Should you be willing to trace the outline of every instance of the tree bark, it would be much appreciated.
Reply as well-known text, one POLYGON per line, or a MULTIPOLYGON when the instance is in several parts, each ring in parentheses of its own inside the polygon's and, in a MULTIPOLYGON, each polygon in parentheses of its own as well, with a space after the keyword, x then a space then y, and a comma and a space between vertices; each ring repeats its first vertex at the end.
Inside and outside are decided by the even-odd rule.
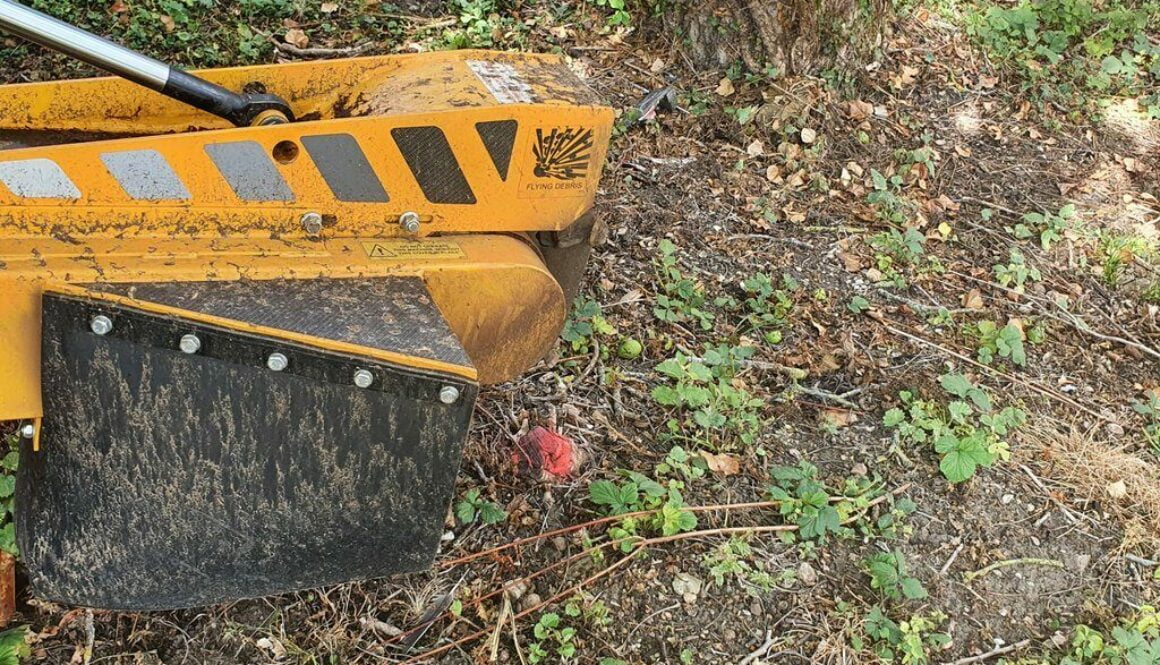
POLYGON ((862 67, 872 61, 874 50, 881 42, 891 5, 890 0, 679 0, 664 11, 666 27, 678 40, 675 45, 698 69, 720 69, 740 60, 749 71, 762 72, 771 67, 784 74, 817 74, 832 68, 862 67))

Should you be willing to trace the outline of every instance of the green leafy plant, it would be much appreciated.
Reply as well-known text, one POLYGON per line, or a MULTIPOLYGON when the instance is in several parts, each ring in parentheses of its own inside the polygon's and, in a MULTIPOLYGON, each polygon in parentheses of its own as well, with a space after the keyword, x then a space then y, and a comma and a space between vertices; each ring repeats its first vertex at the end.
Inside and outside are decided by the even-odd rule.
POLYGON ((872 555, 864 561, 864 567, 870 578, 871 588, 877 590, 885 597, 892 600, 925 598, 928 594, 919 580, 908 574, 904 556, 899 552, 894 551, 872 555))
POLYGON ((1146 400, 1133 400, 1133 410, 1145 418, 1144 433, 1146 441, 1156 455, 1160 455, 1160 390, 1153 390, 1148 393, 1146 400))
MULTIPOLYGON (((882 661, 888 663, 899 662, 905 665, 924 665, 930 662, 933 653, 944 648, 950 644, 951 640, 950 636, 936 630, 946 619, 945 615, 937 611, 926 614, 913 615, 904 621, 896 622, 885 613, 880 606, 875 605, 868 612, 863 623, 863 630, 876 656, 882 661)), ((860 643, 855 645, 859 651, 863 647, 860 643)))
POLYGON ((977 356, 978 362, 988 365, 993 364, 995 357, 1008 358, 1016 366, 1026 366, 1027 360, 1026 353, 1023 343, 1024 334, 1021 328, 1013 322, 1009 322, 1000 329, 995 322, 984 320, 966 329, 967 334, 975 336, 978 341, 977 356))
POLYGON ((1011 6, 988 5, 985 10, 968 14, 968 30, 987 50, 992 58, 1019 76, 1035 100, 1082 112, 1092 107, 1092 95, 1120 94, 1138 96, 1150 115, 1160 115, 1155 89, 1160 76, 1160 48, 1146 36, 1157 29, 1160 6, 1153 0, 1134 2, 1115 0, 1097 4, 1087 0, 1023 0, 1011 6))
POLYGON ((5 438, 8 450, 0 461, 0 549, 14 556, 19 555, 15 537, 14 514, 15 477, 19 462, 19 439, 14 435, 5 438))
POLYGON ((903 232, 893 228, 870 237, 869 245, 876 250, 875 259, 878 270, 897 287, 905 287, 906 281, 899 271, 899 267, 916 266, 921 262, 924 255, 925 237, 915 229, 907 229, 903 232))
POLYGON ((765 571, 765 563, 754 559, 752 547, 743 539, 735 536, 716 546, 703 557, 703 564, 718 587, 725 586, 728 580, 733 579, 744 588, 754 593, 771 590, 775 579, 765 571))
POLYGON ((705 309, 706 301, 703 285, 685 276, 678 266, 677 247, 669 239, 664 239, 659 242, 660 257, 655 264, 658 281, 661 291, 656 297, 656 304, 653 310, 655 316, 662 321, 673 323, 680 323, 688 321, 696 322, 703 330, 710 330, 713 326, 714 315, 705 309))
POLYGON ((1010 288, 1020 294, 1024 293, 1026 283, 1030 281, 1040 281, 1042 277, 1039 270, 1026 264, 1025 257, 1017 250, 1011 249, 1009 253, 1009 264, 996 264, 993 269, 994 273, 999 284, 1006 288, 1010 288))
POLYGON ((1034 212, 1023 215, 1022 222, 1007 228, 1008 232, 1018 239, 1028 239, 1038 234, 1041 247, 1045 251, 1049 250, 1053 244, 1063 239, 1064 232, 1079 220, 1076 216, 1076 208, 1074 204, 1066 204, 1056 213, 1042 213, 1034 212))
POLYGON ((1097 249, 1097 255, 1101 263, 1103 281, 1109 286, 1116 287, 1120 285, 1122 277, 1127 268, 1137 260, 1150 256, 1156 253, 1154 242, 1135 234, 1105 231, 1100 234, 1097 249))
POLYGON ((931 400, 919 400, 909 390, 899 393, 904 408, 893 408, 884 413, 884 424, 895 431, 901 441, 933 444, 936 453, 940 455, 939 471, 951 482, 958 483, 970 479, 980 467, 989 468, 995 461, 1009 458, 1009 447, 1005 438, 1026 421, 1026 413, 1014 407, 1008 407, 996 412, 986 391, 972 383, 964 375, 949 373, 939 377, 940 384, 944 390, 956 399, 944 404, 931 400))
POLYGON ((901 175, 894 175, 888 178, 875 169, 871 169, 871 176, 872 191, 867 195, 866 200, 875 210, 880 219, 898 225, 903 225, 913 217, 916 209, 915 204, 900 193, 903 180, 901 175))
POLYGON ((758 274, 747 278, 741 285, 747 296, 743 304, 745 309, 743 317, 746 332, 761 332, 764 340, 772 345, 782 342, 782 331, 793 308, 793 301, 787 291, 775 288, 772 280, 767 274, 758 274))
POLYGON ((723 449, 730 448, 736 439, 747 446, 754 441, 761 425, 759 414, 765 402, 755 397, 736 380, 741 363, 756 353, 755 347, 737 346, 708 347, 701 358, 690 357, 680 352, 656 366, 656 371, 667 378, 667 383, 653 388, 652 396, 659 404, 675 408, 677 415, 668 421, 668 429, 673 436, 685 436, 705 446, 723 449))
POLYGON ((672 446, 664 461, 656 467, 656 474, 660 476, 679 475, 686 481, 692 481, 704 477, 707 471, 707 463, 703 457, 689 454, 685 449, 679 446, 672 446))
POLYGON ((632 21, 632 17, 628 10, 626 0, 588 0, 593 4, 609 12, 606 19, 608 26, 626 26, 630 25, 632 21))
POLYGON ((533 633, 536 640, 528 644, 528 661, 534 664, 547 661, 552 662, 568 662, 575 656, 577 648, 574 640, 576 632, 575 628, 564 625, 559 615, 555 613, 544 613, 539 619, 533 629, 533 633))
POLYGON ((456 516, 461 524, 470 524, 478 518, 480 522, 486 525, 498 524, 507 518, 507 512, 494 502, 485 500, 481 496, 481 492, 477 487, 468 491, 460 502, 456 503, 455 512, 456 516))
POLYGON ((608 515, 613 516, 644 511, 657 511, 650 516, 625 518, 609 529, 609 537, 619 542, 619 549, 626 553, 633 550, 642 527, 667 536, 696 529, 697 523, 696 515, 687 509, 677 485, 672 481, 667 487, 637 472, 622 470, 621 475, 626 479, 620 483, 602 479, 589 484, 589 499, 595 504, 602 507, 608 515))
POLYGON ((31 657, 31 651, 26 641, 25 636, 28 630, 28 626, 17 626, 0 632, 0 665, 18 665, 25 659, 31 657))
POLYGON ((1154 607, 1145 605, 1128 617, 1124 617, 1107 633, 1082 624, 1075 627, 1069 650, 1058 659, 1059 665, 1153 665, 1160 662, 1160 617, 1154 607))
POLYGON ((616 328, 607 322, 602 315, 600 305, 595 301, 578 296, 574 302, 572 314, 565 323, 561 336, 565 341, 569 343, 572 350, 579 353, 589 353, 593 340, 601 336, 608 336, 617 334, 616 328))

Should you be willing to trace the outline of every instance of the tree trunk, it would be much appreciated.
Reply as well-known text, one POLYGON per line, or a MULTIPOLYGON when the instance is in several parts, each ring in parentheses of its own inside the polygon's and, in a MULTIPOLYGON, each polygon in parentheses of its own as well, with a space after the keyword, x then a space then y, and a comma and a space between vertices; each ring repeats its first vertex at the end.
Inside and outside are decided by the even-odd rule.
POLYGON ((891 0, 679 0, 664 12, 666 27, 679 38, 676 45, 699 69, 719 69, 740 60, 750 71, 761 72, 772 66, 781 74, 817 74, 827 69, 861 67, 871 62, 875 47, 879 45, 890 13, 891 0))

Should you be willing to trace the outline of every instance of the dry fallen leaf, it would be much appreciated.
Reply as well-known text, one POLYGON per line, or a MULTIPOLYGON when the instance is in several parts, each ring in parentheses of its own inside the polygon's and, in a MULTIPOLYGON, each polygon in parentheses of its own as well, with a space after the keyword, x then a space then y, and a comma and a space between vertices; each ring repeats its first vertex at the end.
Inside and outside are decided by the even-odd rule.
POLYGON ((984 309, 984 304, 980 290, 976 288, 969 291, 962 297, 962 306, 971 309, 984 309))
POLYGON ((1120 480, 1112 483, 1108 484, 1106 489, 1109 496, 1114 499, 1121 499, 1127 495, 1126 481, 1120 480))
POLYGON ((320 11, 325 14, 330 14, 335 12, 338 8, 338 4, 334 2, 323 2, 320 7, 320 11))
POLYGON ((767 169, 766 174, 766 178, 773 183, 779 183, 782 179, 780 166, 772 163, 767 169))
POLYGON ((756 140, 747 146, 746 153, 751 157, 758 157, 764 155, 764 147, 762 141, 756 140))
POLYGON ((724 476, 728 476, 735 475, 740 472, 740 463, 738 458, 734 456, 726 454, 714 454, 703 450, 698 452, 705 461, 708 468, 715 473, 724 476))
POLYGON ((835 428, 841 428, 846 427, 858 421, 857 415, 852 411, 841 409, 836 409, 826 408, 821 411, 821 418, 835 428))
POLYGON ((731 79, 727 77, 721 79, 717 88, 716 89, 716 94, 723 97, 727 97, 733 95, 735 92, 735 88, 731 79))
POLYGON ((173 18, 164 14, 160 14, 158 18, 162 25, 164 30, 167 34, 171 33, 175 30, 176 26, 175 22, 173 18))
POLYGON ((309 44, 309 38, 304 31, 298 28, 293 28, 286 31, 284 39, 286 43, 288 43, 298 48, 306 48, 309 44))
POLYGON ((856 121, 861 121, 867 119, 873 112, 873 104, 859 100, 854 100, 846 103, 846 113, 848 117, 856 121))

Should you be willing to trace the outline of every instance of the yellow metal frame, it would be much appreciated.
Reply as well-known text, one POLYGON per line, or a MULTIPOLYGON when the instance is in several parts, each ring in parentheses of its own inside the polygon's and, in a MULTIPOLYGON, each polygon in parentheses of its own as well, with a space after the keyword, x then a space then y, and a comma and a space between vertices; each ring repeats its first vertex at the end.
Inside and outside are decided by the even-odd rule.
MULTIPOLYGON (((40 418, 40 296, 46 291, 120 300, 139 308, 166 313, 164 306, 87 291, 84 284, 420 276, 471 359, 475 370, 382 353, 380 359, 494 384, 517 375, 549 351, 567 313, 562 291, 522 232, 563 230, 592 207, 614 119, 557 57, 465 51, 207 71, 199 75, 235 90, 255 83, 289 101, 300 121, 289 125, 234 129, 221 120, 125 82, 107 79, 0 86, 0 148, 8 138, 41 140, 48 132, 86 132, 81 142, 0 150, 0 415, 0 420, 40 418), (436 127, 472 192, 472 203, 434 202, 391 130, 436 127), (351 137, 390 197, 380 202, 342 200, 303 140, 336 135, 351 137), (241 142, 258 146, 293 195, 290 201, 245 201, 206 147, 241 142), (189 191, 180 201, 135 199, 104 162, 109 153, 158 154, 189 191), (2 170, 11 163, 50 164, 76 186, 77 196, 32 197, 4 186, 2 170), (585 144, 571 157, 580 167, 562 175, 544 175, 544 137, 555 131, 583 137, 585 144), (506 174, 478 127, 486 123, 516 123, 506 174), (421 221, 417 233, 398 224, 403 213, 415 212, 421 221), (324 221, 321 230, 302 223, 309 212, 324 221)), ((352 351, 333 341, 309 338, 293 340, 336 351, 352 351)), ((284 331, 261 331, 291 339, 284 331)), ((208 321, 238 328, 237 322, 208 321)))

